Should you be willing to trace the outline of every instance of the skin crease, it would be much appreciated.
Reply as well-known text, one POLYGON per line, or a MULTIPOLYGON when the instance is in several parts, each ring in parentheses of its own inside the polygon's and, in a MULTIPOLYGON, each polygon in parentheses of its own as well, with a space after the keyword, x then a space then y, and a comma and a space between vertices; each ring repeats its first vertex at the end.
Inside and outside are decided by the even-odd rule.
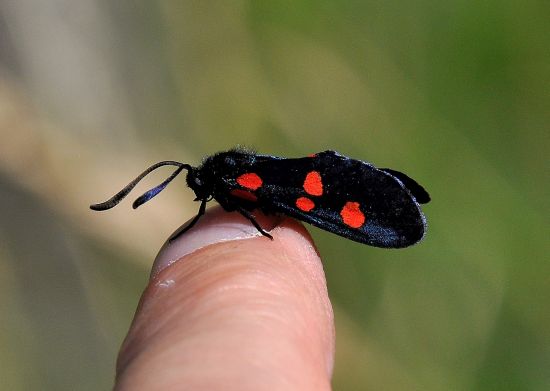
MULTIPOLYGON (((321 261, 309 235, 302 225, 290 219, 284 219, 270 232, 275 240, 256 236, 208 245, 187 255, 156 273, 143 294, 133 322, 119 354, 115 390, 329 390, 334 356, 334 322, 321 261)), ((237 214, 214 209, 206 214, 224 214, 223 218, 250 224, 237 214)), ((192 229, 201 230, 210 224, 216 224, 216 219, 212 218, 192 229)), ((276 219, 262 216, 263 221, 276 219)))

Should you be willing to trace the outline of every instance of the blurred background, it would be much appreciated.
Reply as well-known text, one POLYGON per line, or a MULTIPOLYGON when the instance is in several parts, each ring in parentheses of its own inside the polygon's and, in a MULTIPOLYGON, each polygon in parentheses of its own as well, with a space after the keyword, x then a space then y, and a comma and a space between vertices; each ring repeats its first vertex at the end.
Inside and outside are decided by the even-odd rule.
MULTIPOLYGON (((548 159, 550 111, 550 31, 548 2, 531 1, 423 1, 417 2, 296 0, 272 1, 78 0, 6 0, 0 5, 0 390, 98 390, 112 387, 116 355, 147 279, 152 260, 166 237, 198 209, 182 177, 152 202, 134 213, 128 201, 108 213, 93 213, 87 206, 108 198, 151 163, 169 158, 197 165, 203 156, 241 144, 267 154, 296 157, 328 149, 408 173, 429 190, 433 201, 424 207, 430 227, 424 243, 406 250, 383 250, 357 244, 309 227, 322 253, 337 325, 337 354, 333 385, 335 390, 550 390, 550 271, 548 223, 549 202, 548 159)), ((172 170, 161 171, 137 189, 136 195, 164 178, 172 170)))

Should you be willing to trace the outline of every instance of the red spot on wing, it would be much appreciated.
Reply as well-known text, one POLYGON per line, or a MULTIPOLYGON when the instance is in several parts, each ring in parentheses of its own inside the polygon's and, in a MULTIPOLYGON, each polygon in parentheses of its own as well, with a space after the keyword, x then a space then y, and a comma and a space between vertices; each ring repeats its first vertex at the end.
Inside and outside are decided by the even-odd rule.
POLYGON ((238 198, 250 201, 255 202, 258 200, 256 195, 246 190, 238 189, 234 189, 230 191, 231 195, 238 198))
POLYGON ((255 173, 246 173, 241 175, 236 179, 236 180, 238 184, 245 188, 252 190, 256 190, 261 187, 263 182, 261 178, 255 173))
POLYGON ((310 171, 306 176, 303 186, 304 190, 310 195, 319 196, 323 194, 323 186, 320 173, 316 171, 310 171))
POLYGON ((296 204, 297 208, 303 211, 308 212, 314 208, 315 206, 314 202, 308 198, 304 197, 300 197, 296 200, 296 204))
POLYGON ((340 213, 344 223, 345 224, 352 228, 358 228, 362 226, 365 221, 365 217, 364 213, 360 209, 360 204, 357 202, 347 202, 342 209, 340 213))
POLYGON ((313 158, 317 156, 317 154, 315 153, 311 153, 313 154, 309 154, 308 157, 313 158))

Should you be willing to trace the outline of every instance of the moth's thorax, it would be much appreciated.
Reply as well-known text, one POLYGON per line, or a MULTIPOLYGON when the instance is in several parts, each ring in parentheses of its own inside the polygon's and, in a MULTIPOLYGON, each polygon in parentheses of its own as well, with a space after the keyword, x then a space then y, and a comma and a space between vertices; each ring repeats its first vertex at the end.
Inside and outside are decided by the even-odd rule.
POLYGON ((254 156, 253 156, 246 152, 237 151, 221 152, 213 156, 204 161, 201 170, 210 173, 212 176, 213 181, 219 185, 227 186, 235 180, 241 174, 249 171, 254 162, 254 156))

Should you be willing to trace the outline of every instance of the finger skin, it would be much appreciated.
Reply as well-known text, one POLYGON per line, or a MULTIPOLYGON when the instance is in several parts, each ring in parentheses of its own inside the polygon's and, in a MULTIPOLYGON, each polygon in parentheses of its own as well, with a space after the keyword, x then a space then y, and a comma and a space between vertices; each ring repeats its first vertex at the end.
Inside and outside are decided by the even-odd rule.
POLYGON ((273 241, 263 237, 229 241, 210 245, 188 255, 164 269, 150 283, 143 295, 132 325, 118 356, 116 390, 329 390, 334 354, 334 329, 332 308, 328 297, 322 264, 306 230, 293 220, 285 219, 272 231, 273 241))

